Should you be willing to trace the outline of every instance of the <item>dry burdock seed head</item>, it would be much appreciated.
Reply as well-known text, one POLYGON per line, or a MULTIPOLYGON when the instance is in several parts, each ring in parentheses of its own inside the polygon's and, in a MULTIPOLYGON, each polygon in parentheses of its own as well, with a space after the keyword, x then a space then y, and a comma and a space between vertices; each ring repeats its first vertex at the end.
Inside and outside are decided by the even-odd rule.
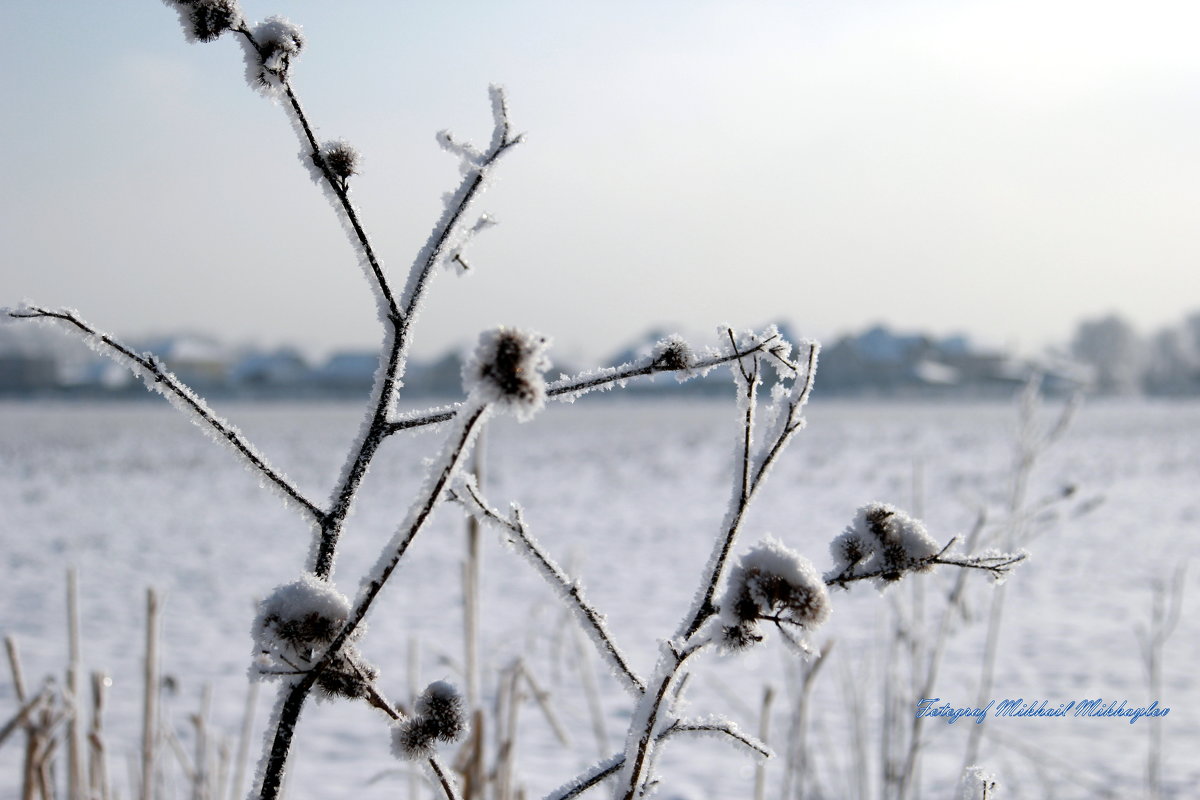
POLYGON ((225 32, 242 24, 244 20, 236 0, 165 0, 166 4, 177 11, 186 36, 190 41, 205 42, 213 41, 225 32))
MULTIPOLYGON (((311 573, 304 573, 297 581, 279 586, 262 602, 252 627, 252 634, 257 652, 270 656, 271 661, 280 661, 279 666, 300 666, 299 662, 308 662, 331 643, 348 618, 350 610, 349 600, 330 583, 311 573)), ((361 626, 355 630, 355 638, 361 635, 361 626)))
POLYGON ((544 372, 550 365, 545 353, 549 340, 538 334, 511 328, 501 327, 481 334, 477 348, 463 368, 464 390, 480 399, 512 412, 521 421, 528 420, 543 406, 546 398, 544 372))
POLYGON ((452 743, 459 740, 466 732, 466 718, 461 697, 454 686, 444 681, 439 681, 429 685, 415 703, 414 715, 397 723, 393 729, 392 749, 395 756, 407 760, 417 760, 432 757, 437 742, 452 743))
POLYGON ((378 677, 378 669, 364 660, 353 645, 345 644, 318 675, 316 685, 324 696, 331 699, 338 698, 353 700, 366 697, 378 677))
POLYGON ((809 561, 774 538, 768 536, 753 549, 744 554, 730 573, 725 594, 720 602, 718 642, 728 651, 744 649, 763 639, 758 624, 764 621, 773 622, 790 643, 803 651, 808 648, 796 633, 813 630, 827 619, 831 609, 825 584, 809 561))
POLYGON ((345 140, 335 140, 321 144, 320 157, 323 164, 335 178, 339 179, 344 186, 347 179, 356 174, 360 157, 358 151, 345 140))
POLYGON ((653 351, 653 363, 659 369, 672 371, 685 370, 692 364, 693 355, 688 344, 680 336, 672 336, 657 343, 653 351))
POLYGON ((939 552, 939 545, 927 532, 923 523, 890 505, 879 503, 871 503, 859 509, 850 525, 830 543, 834 566, 831 576, 880 571, 878 582, 881 587, 898 580, 907 572, 922 572, 931 570, 933 566, 928 560, 939 552))

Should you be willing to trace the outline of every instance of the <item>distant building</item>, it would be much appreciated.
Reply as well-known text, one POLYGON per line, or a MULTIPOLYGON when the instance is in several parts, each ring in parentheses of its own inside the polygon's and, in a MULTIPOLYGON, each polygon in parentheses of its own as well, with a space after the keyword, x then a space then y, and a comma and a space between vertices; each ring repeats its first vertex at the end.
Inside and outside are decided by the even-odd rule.
POLYGON ((297 349, 288 347, 282 347, 268 352, 251 351, 244 354, 235 362, 230 371, 230 380, 238 389, 255 390, 280 390, 298 387, 308 382, 311 376, 312 368, 297 349))
POLYGON ((211 337, 192 334, 182 334, 147 343, 146 349, 160 359, 170 371, 186 384, 199 390, 224 388, 228 385, 233 358, 228 348, 211 337))
POLYGON ((375 374, 380 362, 378 353, 365 351, 343 351, 334 354, 322 365, 312 372, 312 377, 317 386, 323 389, 341 392, 351 392, 368 391, 373 383, 375 374))
POLYGON ((57 364, 52 356, 11 352, 0 354, 0 393, 10 394, 39 392, 53 389, 58 385, 57 364))

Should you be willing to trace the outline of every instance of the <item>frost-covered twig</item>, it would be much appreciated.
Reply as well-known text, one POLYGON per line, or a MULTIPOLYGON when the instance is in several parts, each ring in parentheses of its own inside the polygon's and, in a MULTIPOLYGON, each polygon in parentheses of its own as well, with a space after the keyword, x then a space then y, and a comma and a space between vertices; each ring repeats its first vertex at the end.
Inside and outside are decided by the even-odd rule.
MULTIPOLYGON (((753 752, 758 758, 771 758, 771 749, 757 739, 741 731, 730 721, 717 719, 701 722, 677 721, 656 736, 656 743, 661 743, 677 734, 683 733, 727 737, 739 746, 753 752)), ((618 772, 625 764, 625 754, 618 753, 594 765, 585 772, 545 796, 544 800, 569 800, 582 794, 618 772)))
MULTIPOLYGON (((352 239, 372 274, 378 294, 380 313, 388 332, 372 394, 372 410, 335 489, 331 507, 323 523, 313 557, 313 573, 327 578, 332 572, 342 525, 377 449, 388 432, 404 370, 410 330, 434 267, 445 257, 447 247, 469 207, 484 186, 491 168, 503 154, 523 139, 512 134, 503 92, 498 86, 490 88, 495 119, 491 148, 473 160, 464 158, 464 177, 458 189, 448 197, 444 213, 411 267, 400 299, 395 298, 348 194, 348 171, 338 172, 336 162, 332 162, 318 142, 289 79, 286 67, 271 74, 279 83, 312 162, 332 194, 351 231, 352 239)), ((256 51, 267 72, 270 50, 245 23, 233 29, 256 51)))
POLYGON ((211 429, 217 440, 226 442, 251 467, 282 492, 284 496, 319 524, 325 519, 324 512, 310 501, 280 472, 271 466, 263 455, 234 427, 215 413, 204 400, 168 370, 155 355, 147 353, 138 353, 109 334, 99 331, 81 318, 76 311, 68 309, 52 310, 33 305, 24 305, 18 308, 6 310, 9 317, 17 319, 36 319, 55 320, 68 324, 83 334, 86 342, 96 350, 122 364, 145 383, 148 389, 160 393, 176 407, 190 415, 197 425, 211 429))
MULTIPOLYGON (((695 634, 714 611, 713 599, 720 583, 747 509, 769 472, 770 468, 794 435, 804 427, 800 415, 811 393, 819 345, 810 341, 804 372, 793 371, 792 385, 786 396, 786 411, 777 408, 774 435, 764 443, 763 455, 757 459, 757 468, 752 470, 750 458, 754 424, 753 411, 756 395, 755 381, 749 380, 751 373, 743 370, 739 362, 734 371, 735 377, 744 377, 739 388, 740 402, 746 405, 739 448, 743 461, 735 485, 734 500, 728 513, 723 532, 705 569, 704 585, 678 634, 679 638, 686 640, 695 634)), ((759 349, 751 347, 738 348, 735 342, 735 351, 741 349, 744 355, 751 355, 755 364, 752 376, 757 380, 759 349)), ((770 341, 769 335, 758 341, 770 341)))
POLYGON ((278 794, 295 726, 305 700, 323 671, 329 666, 362 623, 377 597, 411 544, 427 522, 461 467, 472 442, 487 417, 490 407, 488 403, 476 401, 472 404, 447 442, 431 476, 391 541, 385 546, 374 568, 364 581, 352 612, 319 661, 287 690, 274 726, 275 732, 261 782, 260 800, 274 800, 278 794))
MULTIPOLYGON (((965 614, 963 599, 967 583, 967 571, 957 573, 953 585, 946 598, 946 602, 925 664, 919 665, 925 669, 925 675, 917 690, 916 698, 931 697, 938 674, 950 631, 952 618, 965 614)), ((900 774, 901 781, 900 790, 904 794, 910 791, 918 773, 922 744, 922 729, 927 718, 914 714, 909 727, 907 756, 900 774)), ((966 547, 968 551, 974 550, 987 523, 986 509, 980 509, 975 522, 966 538, 966 547)))
POLYGON ((664 718, 683 667, 692 656, 712 642, 708 636, 696 636, 690 641, 682 643, 666 642, 661 645, 659 660, 649 687, 637 704, 629 729, 623 761, 621 765, 614 797, 620 800, 631 800, 639 794, 640 788, 647 778, 649 764, 660 738, 659 734, 671 726, 664 718))
MULTIPOLYGON (((1012 548, 1021 544, 1026 522, 1025 515, 1029 482, 1038 461, 1047 449, 1059 441, 1067 431, 1080 405, 1080 396, 1077 392, 1064 404, 1052 423, 1040 427, 1038 418, 1041 410, 1041 375, 1035 374, 1029 379, 1018 400, 1018 427, 1016 435, 1012 484, 1008 500, 1008 521, 1000 542, 1002 547, 1012 548)), ((991 693, 1007 588, 1001 584, 990 597, 989 613, 976 696, 977 703, 984 703, 991 693)), ((978 762, 984 726, 973 726, 969 733, 963 761, 964 769, 978 762)))
POLYGON ((641 695, 645 690, 645 683, 632 668, 609 632, 603 616, 586 601, 579 582, 571 579, 541 547, 529 532, 518 505, 513 504, 512 518, 506 518, 488 504, 481 494, 473 475, 466 475, 461 482, 463 492, 452 490, 451 498, 461 504, 467 512, 508 532, 510 540, 567 603, 592 640, 600 654, 611 663, 615 672, 635 695, 641 695))
MULTIPOLYGON (((1165 645, 1174 633, 1180 619, 1187 564, 1185 562, 1177 566, 1169 586, 1160 579, 1154 580, 1149 627, 1138 626, 1135 629, 1146 671, 1147 687, 1151 698, 1162 697, 1163 681, 1162 675, 1165 645)), ((1163 734, 1161 716, 1150 719, 1149 737, 1150 741, 1147 757, 1146 785, 1148 798, 1155 800, 1163 796, 1163 734)))
POLYGON ((941 551, 934 555, 913 560, 898 567, 892 564, 885 564, 871 569, 859 569, 857 565, 852 565, 824 579, 827 586, 844 587, 854 582, 865 580, 882 578, 890 581, 907 572, 921 572, 938 565, 956 566, 965 569, 977 569, 989 572, 996 580, 1001 580, 1011 571, 1014 566, 1028 558, 1028 553, 1023 551, 1014 553, 991 553, 982 555, 963 557, 953 557, 945 555, 959 540, 955 537, 943 547, 941 551))
MULTIPOLYGON (((673 372, 678 374, 681 380, 706 373, 713 368, 742 358, 752 353, 768 353, 777 340, 777 336, 755 343, 742 350, 719 351, 693 360, 687 356, 689 349, 674 350, 666 346, 681 340, 670 340, 660 343, 659 351, 639 361, 587 371, 548 383, 546 387, 546 398, 571 402, 589 392, 606 390, 615 387, 624 387, 629 380, 643 376, 673 372)), ((452 419, 458 411, 457 405, 406 413, 389 424, 387 434, 438 424, 452 419)))
POLYGON ((758 346, 775 340, 779 335, 771 328, 762 336, 752 335, 740 342, 731 329, 726 329, 732 352, 740 356, 733 361, 733 373, 742 420, 732 500, 723 528, 703 573, 696 599, 681 624, 674 641, 664 644, 650 687, 640 700, 634 714, 626 744, 625 757, 614 797, 620 800, 631 800, 638 795, 646 778, 656 745, 656 732, 662 725, 666 699, 686 660, 711 640, 700 632, 706 621, 716 613, 714 597, 723 578, 744 517, 771 464, 802 424, 798 415, 809 397, 818 347, 811 342, 804 374, 787 357, 787 348, 758 346), (755 412, 762 359, 770 355, 782 364, 781 376, 791 380, 791 386, 781 385, 775 396, 776 403, 787 398, 787 411, 775 407, 771 438, 766 441, 760 457, 754 457, 755 412))

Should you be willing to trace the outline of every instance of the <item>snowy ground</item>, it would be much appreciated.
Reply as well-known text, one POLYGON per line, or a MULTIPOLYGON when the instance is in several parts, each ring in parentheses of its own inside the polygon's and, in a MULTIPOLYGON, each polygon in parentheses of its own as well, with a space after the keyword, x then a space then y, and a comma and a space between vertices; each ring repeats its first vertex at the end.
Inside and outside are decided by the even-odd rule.
MULTIPOLYGON (((177 688, 168 705, 183 737, 205 682, 214 686, 213 724, 235 735, 244 703, 252 601, 297 574, 310 548, 306 523, 164 403, 119 405, 0 404, 0 627, 19 641, 29 680, 64 669, 65 661, 65 568, 80 569, 85 664, 114 676, 109 714, 111 772, 122 786, 137 739, 145 588, 152 585, 165 594, 163 661, 177 688)), ((1071 504, 1100 495, 1104 502, 1085 516, 1066 516, 1028 546, 1035 557, 1010 580, 994 697, 1059 702, 1096 697, 1172 707, 1165 725, 1167 784, 1182 798, 1200 781, 1200 686, 1192 662, 1200 632, 1200 568, 1188 574, 1182 621, 1167 649, 1163 697, 1149 697, 1134 630, 1148 620, 1152 583, 1200 551, 1200 406, 1132 402, 1085 406, 1066 440, 1037 467, 1029 495, 1036 499, 1072 484, 1080 487, 1071 504)), ((533 531, 583 582, 639 670, 652 667, 656 639, 672 630, 687 606, 727 500, 735 422, 731 404, 612 401, 586 398, 521 426, 505 421, 488 431, 488 495, 498 506, 519 500, 533 531)), ((921 510, 935 538, 967 531, 980 504, 999 518, 1008 488, 1015 414, 1009 405, 825 403, 816 399, 808 425, 776 470, 748 521, 743 546, 769 531, 827 568, 827 545, 863 503, 879 500, 921 510)), ((600 751, 580 686, 580 658, 551 594, 528 566, 489 536, 485 553, 486 664, 494 673, 520 654, 552 697, 573 741, 564 751, 534 706, 523 710, 519 757, 528 797, 538 797, 596 759, 600 751)), ((406 698, 411 684, 458 677, 462 651, 459 570, 463 542, 461 514, 447 506, 418 541, 374 614, 362 649, 382 670, 386 693, 406 698), (415 644, 420 677, 407 675, 415 644)), ((985 761, 1017 797, 1138 796, 1142 786, 1150 723, 1071 718, 986 720, 985 761)), ((813 691, 816 775, 838 797, 855 760, 848 737, 856 702, 868 726, 877 715, 891 603, 868 585, 835 595, 834 615, 815 640, 837 640, 835 652, 813 691)), ((385 722, 367 706, 311 705, 302 720, 289 790, 291 798, 405 797, 406 779, 381 773, 394 769, 385 722)), ((359 410, 342 404, 221 408, 311 496, 324 497, 359 421, 359 410)), ((335 579, 349 595, 401 516, 437 433, 396 436, 385 445, 344 537, 335 579)), ((688 687, 691 714, 723 713, 755 731, 763 684, 778 688, 771 739, 785 749, 795 664, 777 640, 745 657, 699 659, 688 687)), ((660 766, 667 798, 750 797, 754 767, 739 754, 716 741, 675 739, 660 766)), ((977 620, 953 638, 934 693, 955 705, 972 705, 984 626, 977 620)), ((927 725, 926 795, 943 798, 959 769, 969 723, 927 725)), ((593 659, 602 694, 608 753, 620 750, 629 698, 593 659)), ((19 776, 19 746, 0 749, 0 794, 12 796, 19 776)), ((934 617, 951 575, 926 576, 925 606, 934 617)), ((984 614, 988 581, 974 575, 971 608, 984 614)), ((7 676, 0 683, 0 719, 11 715, 15 701, 7 676)), ((260 723, 274 693, 266 686, 258 707, 260 723)), ((878 735, 868 734, 869 759, 878 754, 878 735)), ((767 773, 778 788, 783 759, 767 773)))

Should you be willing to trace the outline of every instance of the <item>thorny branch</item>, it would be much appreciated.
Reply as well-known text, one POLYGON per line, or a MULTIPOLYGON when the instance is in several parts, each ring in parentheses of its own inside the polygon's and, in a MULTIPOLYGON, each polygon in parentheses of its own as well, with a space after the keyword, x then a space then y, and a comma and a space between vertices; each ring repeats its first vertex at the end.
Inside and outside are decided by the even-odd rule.
POLYGON ((570 578, 545 552, 529 533, 519 507, 514 504, 512 518, 506 518, 488 504, 481 494, 472 476, 467 476, 462 482, 463 494, 451 489, 450 499, 460 503, 468 513, 481 518, 507 531, 512 542, 522 548, 535 564, 539 571, 570 604, 580 622, 590 628, 595 635, 593 639, 602 656, 611 662, 618 674, 635 694, 640 695, 646 691, 645 683, 630 666, 608 630, 603 617, 585 599, 578 583, 570 578))

